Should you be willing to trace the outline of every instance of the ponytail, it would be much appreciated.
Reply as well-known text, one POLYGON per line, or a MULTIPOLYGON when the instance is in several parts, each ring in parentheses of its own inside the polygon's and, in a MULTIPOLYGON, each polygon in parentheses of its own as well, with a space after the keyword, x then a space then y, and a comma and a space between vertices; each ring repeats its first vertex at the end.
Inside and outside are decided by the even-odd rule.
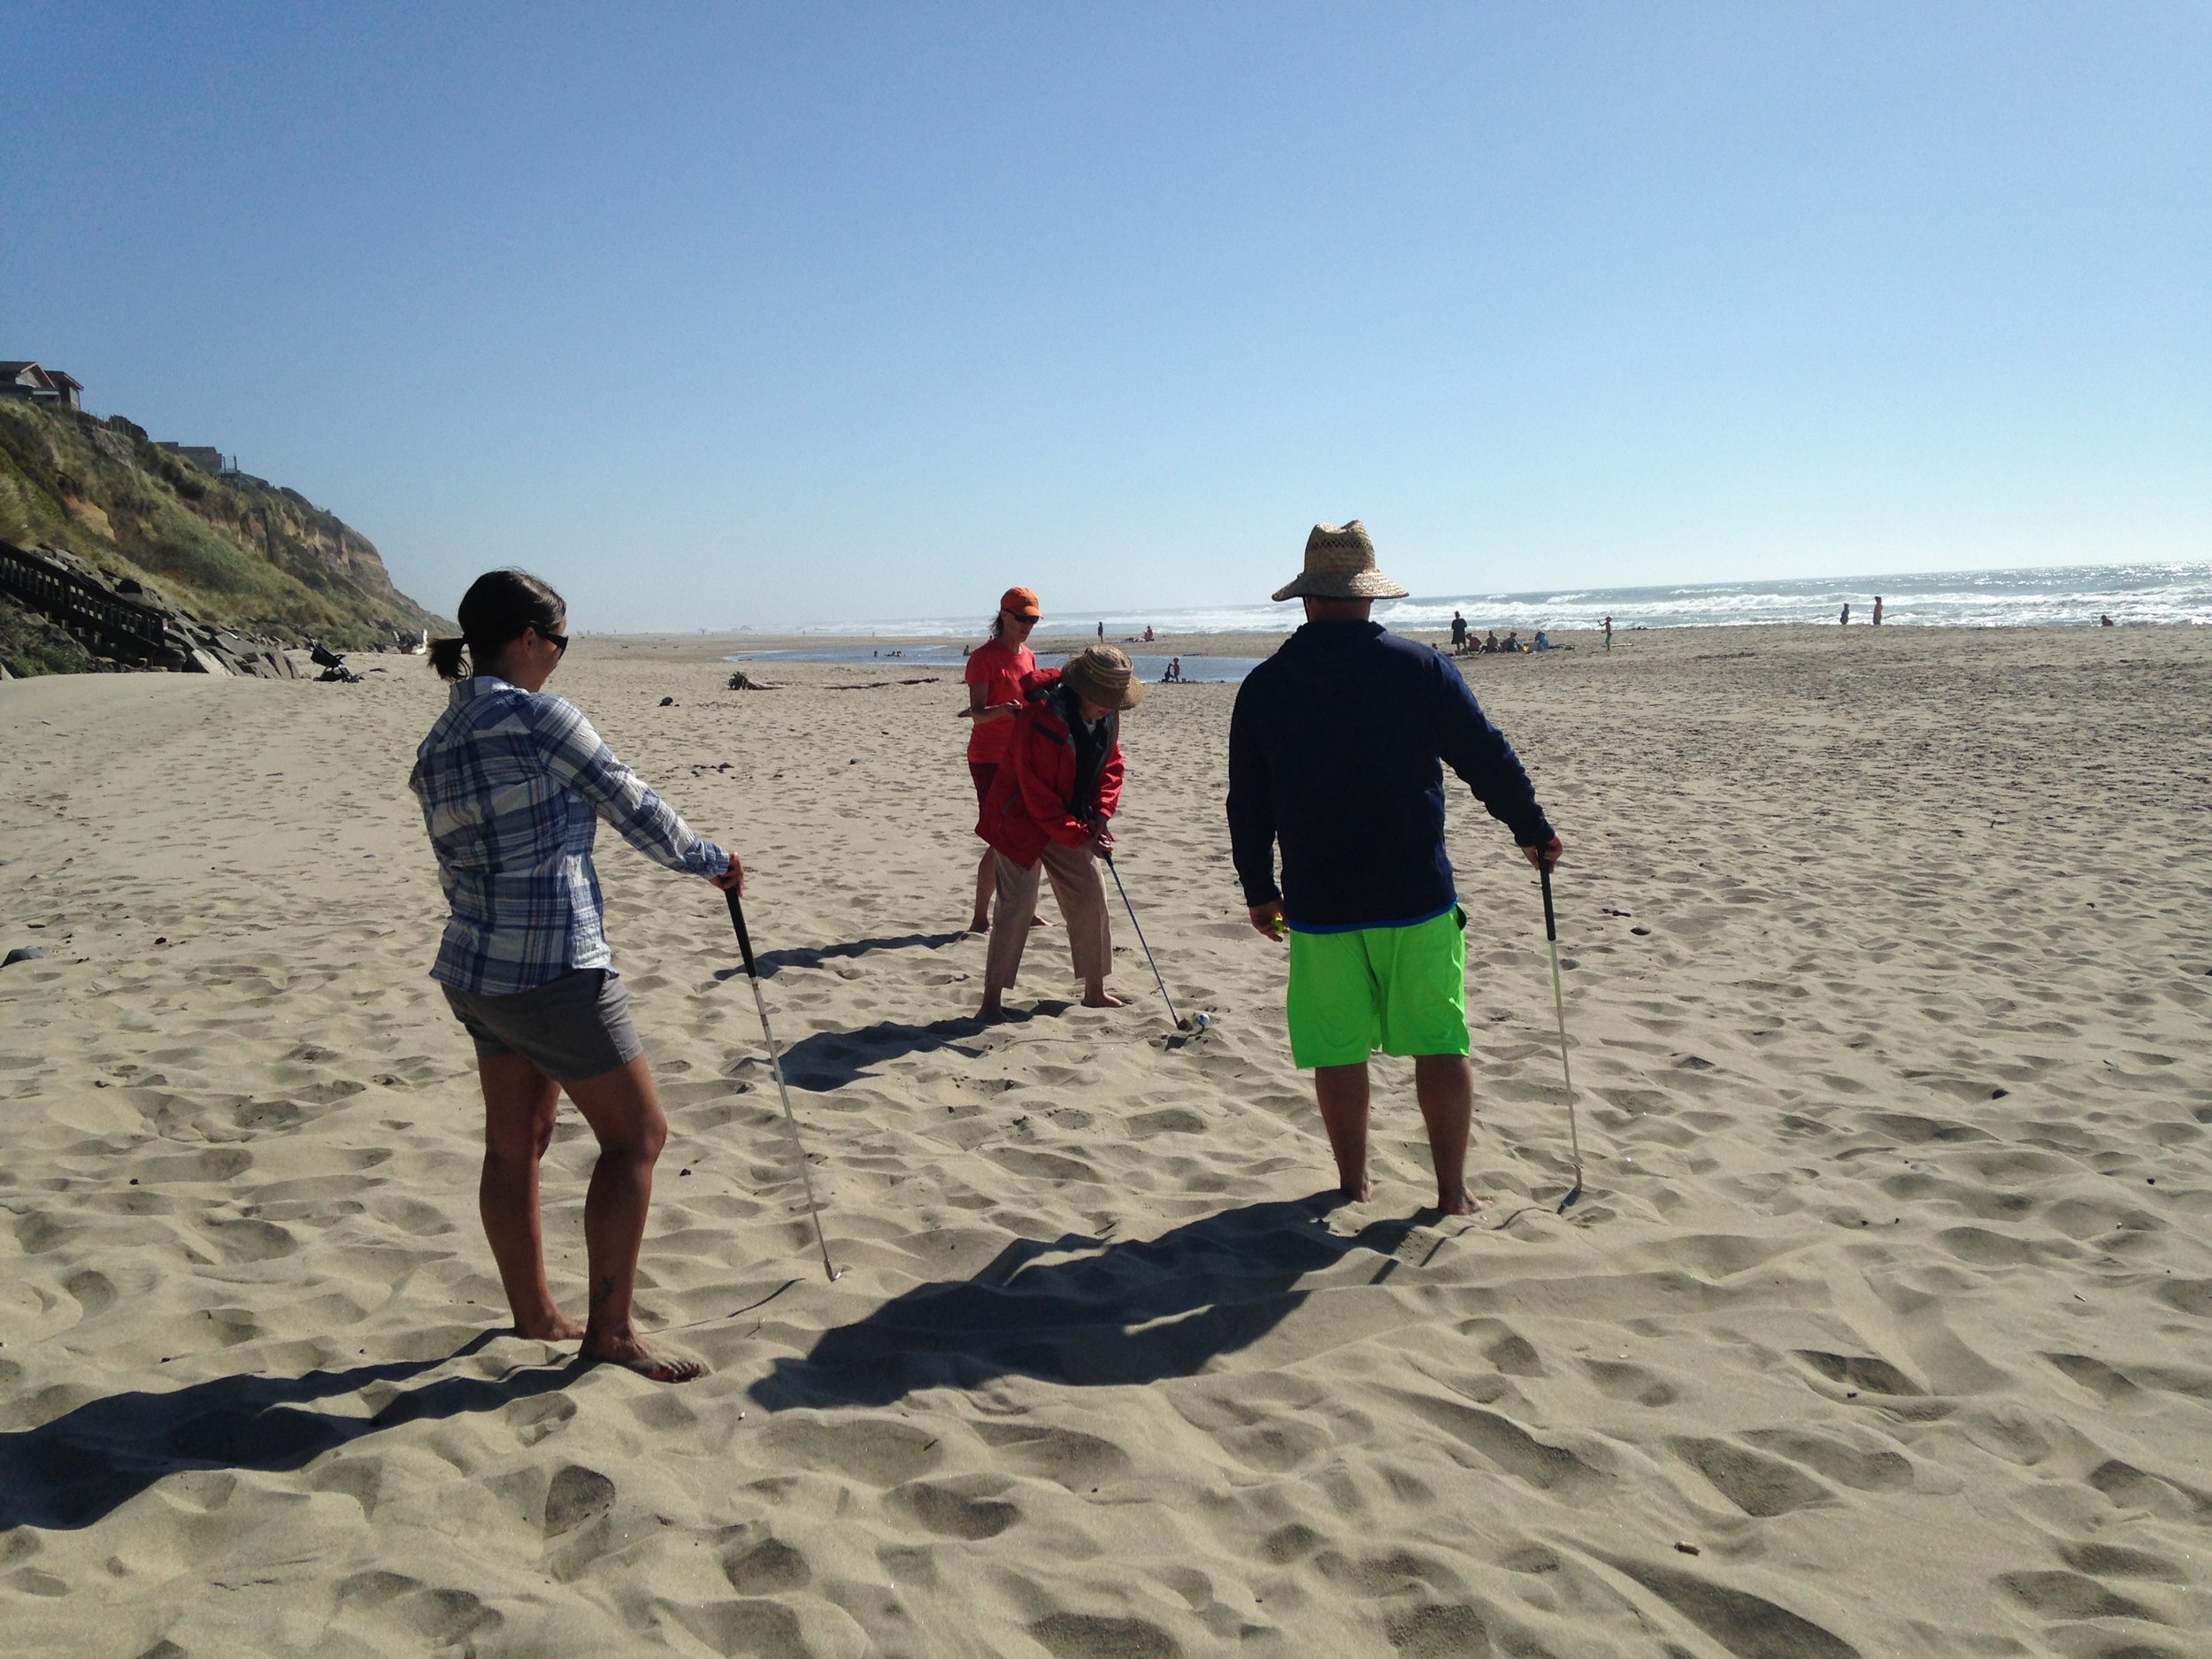
POLYGON ((507 568, 487 572, 474 581, 457 607, 462 634, 433 640, 427 648, 432 666, 441 678, 452 680, 492 671, 508 644, 533 627, 541 635, 560 632, 566 609, 561 596, 542 580, 518 569, 507 568))
POLYGON ((467 676, 464 667, 466 640, 460 636, 434 638, 427 646, 430 665, 442 680, 457 680, 467 676))

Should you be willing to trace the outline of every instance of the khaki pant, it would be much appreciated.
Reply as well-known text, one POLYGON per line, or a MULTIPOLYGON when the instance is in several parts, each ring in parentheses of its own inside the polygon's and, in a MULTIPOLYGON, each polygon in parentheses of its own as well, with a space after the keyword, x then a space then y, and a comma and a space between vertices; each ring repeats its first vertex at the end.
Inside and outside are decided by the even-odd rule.
POLYGON ((1107 901, 1096 860, 1087 847, 1073 849, 1048 840, 1038 865, 1025 869, 1002 853, 995 853, 996 902, 989 936, 986 989, 1002 991, 1015 983, 1039 898, 1041 876, 1048 875, 1065 926, 1074 972, 1079 979, 1103 978, 1111 972, 1111 948, 1107 901))

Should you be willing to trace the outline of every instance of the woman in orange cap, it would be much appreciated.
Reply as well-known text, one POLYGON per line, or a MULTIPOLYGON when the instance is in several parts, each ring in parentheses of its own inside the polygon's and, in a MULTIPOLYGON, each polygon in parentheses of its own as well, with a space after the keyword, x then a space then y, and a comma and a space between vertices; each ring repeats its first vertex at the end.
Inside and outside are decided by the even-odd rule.
MULTIPOLYGON (((1023 705, 1025 691, 1038 667, 1026 642, 1041 613, 1037 594, 1026 587, 1012 587, 1004 592, 987 641, 969 656, 964 674, 969 697, 968 716, 973 722, 966 753, 979 809, 989 795, 998 767, 1007 760, 1014 716, 1023 705)), ((979 859, 970 931, 979 933, 989 930, 989 905, 996 882, 994 849, 987 843, 979 859)))

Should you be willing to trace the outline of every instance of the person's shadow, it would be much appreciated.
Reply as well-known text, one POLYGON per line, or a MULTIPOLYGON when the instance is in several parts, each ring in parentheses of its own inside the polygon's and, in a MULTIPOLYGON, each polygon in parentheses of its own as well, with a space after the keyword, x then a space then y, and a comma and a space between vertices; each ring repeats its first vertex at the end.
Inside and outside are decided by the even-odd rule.
POLYGON ((770 1411, 807 1407, 889 1404, 918 1389, 971 1388, 1010 1373, 1078 1386, 1141 1384, 1195 1372, 1216 1356, 1243 1348, 1270 1332, 1306 1299, 1298 1280, 1363 1249, 1386 1257, 1376 1279, 1394 1269, 1394 1252, 1417 1225, 1413 1219, 1374 1222, 1347 1237, 1320 1225, 1342 1199, 1333 1191, 1296 1201, 1263 1202, 1218 1212, 1148 1240, 1116 1243, 1072 1233, 1048 1243, 1018 1240, 970 1279, 918 1286, 855 1322, 825 1332, 804 1358, 781 1359, 749 1392, 770 1411))
POLYGON ((188 1469, 294 1470, 341 1446, 405 1423, 485 1410, 563 1388, 585 1369, 579 1362, 518 1370, 497 1380, 454 1376, 399 1394, 371 1415, 336 1415, 303 1409, 303 1402, 347 1394, 373 1384, 401 1382, 477 1351, 501 1332, 484 1332, 452 1354, 439 1358, 311 1372, 298 1378, 231 1375, 165 1392, 132 1391, 98 1398, 34 1429, 0 1434, 0 1532, 19 1525, 73 1530, 92 1524, 166 1476, 188 1469))
MULTIPOLYGON (((762 978, 769 978, 784 967, 818 968, 831 960, 859 956, 874 951, 909 949, 941 949, 969 937, 964 931, 934 934, 910 933, 903 936, 887 936, 841 942, 820 947, 795 947, 757 953, 754 960, 762 978)), ((718 982, 744 974, 741 965, 717 970, 713 976, 718 982)))
POLYGON ((972 1057, 985 1051, 979 1041, 987 1028, 973 1018, 947 1018, 922 1026, 888 1020, 853 1032, 815 1032, 782 1051, 785 1079, 792 1087, 818 1093, 832 1093, 872 1073, 872 1068, 903 1056, 951 1048, 972 1057))
MULTIPOLYGON (((907 1055, 929 1053, 949 1048, 972 1058, 986 1052, 985 1035, 992 1029, 972 1016, 956 1016, 919 1025, 887 1020, 851 1032, 828 1031, 813 1033, 781 1052, 785 1079, 794 1087, 826 1094, 875 1073, 872 1069, 907 1055)), ((1004 1019, 1010 1025, 1064 1014, 1073 1004, 1046 998, 1028 1009, 1006 1010, 1004 1019)))

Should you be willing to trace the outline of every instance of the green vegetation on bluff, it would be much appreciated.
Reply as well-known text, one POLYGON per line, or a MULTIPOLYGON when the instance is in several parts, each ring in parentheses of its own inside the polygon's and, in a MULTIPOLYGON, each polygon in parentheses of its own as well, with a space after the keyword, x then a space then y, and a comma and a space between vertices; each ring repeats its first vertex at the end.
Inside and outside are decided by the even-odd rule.
MULTIPOLYGON (((451 628, 396 589, 373 545, 334 516, 311 504, 299 493, 236 475, 212 476, 150 442, 143 430, 119 416, 108 419, 0 398, 0 538, 24 546, 51 542, 146 585, 165 600, 214 623, 285 637, 316 635, 344 649, 391 641, 395 631, 451 628)), ((22 632, 30 622, 19 613, 5 620, 10 632, 22 632)))

